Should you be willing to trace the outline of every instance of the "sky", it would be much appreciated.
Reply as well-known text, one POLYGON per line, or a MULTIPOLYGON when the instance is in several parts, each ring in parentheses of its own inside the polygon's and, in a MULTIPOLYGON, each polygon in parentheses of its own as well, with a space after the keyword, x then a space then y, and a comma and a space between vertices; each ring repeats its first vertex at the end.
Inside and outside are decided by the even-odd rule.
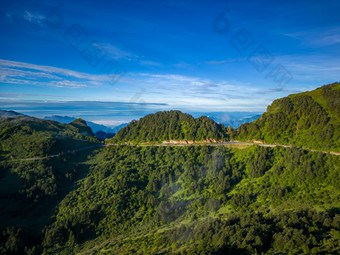
POLYGON ((54 115, 81 117, 99 123, 109 125, 119 124, 152 112, 175 109, 190 113, 205 112, 264 112, 274 99, 312 89, 340 80, 340 1, 335 0, 283 1, 226 1, 181 0, 135 1, 85 1, 2 0, 0 6, 0 109, 12 110, 39 117, 54 115))

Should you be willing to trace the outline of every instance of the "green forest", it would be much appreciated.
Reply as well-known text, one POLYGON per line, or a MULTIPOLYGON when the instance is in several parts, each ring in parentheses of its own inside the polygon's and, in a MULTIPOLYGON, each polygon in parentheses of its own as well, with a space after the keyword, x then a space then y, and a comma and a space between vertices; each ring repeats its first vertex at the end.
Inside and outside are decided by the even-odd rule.
POLYGON ((322 87, 315 90, 298 94, 294 94, 287 97, 276 100, 268 107, 266 112, 257 120, 251 123, 247 123, 240 126, 237 130, 233 132, 233 138, 241 141, 258 140, 273 144, 289 144, 306 148, 313 149, 340 152, 340 83, 333 83, 322 87))
POLYGON ((323 152, 332 150, 339 151, 339 83, 325 86, 313 91, 293 95, 274 101, 261 118, 249 124, 244 124, 236 130, 217 123, 207 117, 196 118, 178 111, 160 112, 148 115, 120 130, 115 137, 106 141, 106 146, 96 138, 84 120, 78 119, 67 125, 22 115, 0 118, 0 254, 147 254, 340 254, 340 156, 323 152), (238 140, 243 141, 259 140, 269 143, 295 145, 287 148, 281 146, 267 147, 256 145, 223 144, 211 146, 212 141, 238 140), (162 142, 171 140, 206 141, 206 143, 181 146, 159 146, 162 142))
POLYGON ((13 159, 22 159, 36 157, 41 157, 49 155, 61 153, 88 146, 100 143, 100 142, 94 135, 90 127, 87 126, 85 121, 78 119, 69 124, 63 124, 53 121, 49 121, 26 116, 18 116, 20 117, 8 118, 0 118, 0 160, 13 159))
POLYGON ((135 143, 141 143, 145 142, 160 143, 164 141, 177 140, 200 141, 212 139, 218 141, 224 141, 228 138, 224 124, 218 124, 210 118, 203 116, 196 119, 191 116, 191 115, 183 113, 179 111, 165 111, 163 112, 158 112, 154 114, 150 114, 142 118, 138 121, 132 121, 128 126, 121 129, 109 142, 116 143, 122 143, 126 142, 135 143))
POLYGON ((47 160, 40 162, 12 165, 12 174, 25 181, 25 185, 11 194, 14 201, 6 201, 14 207, 3 211, 10 218, 1 224, 12 222, 2 232, 2 244, 1 251, 5 254, 15 254, 25 251, 29 254, 81 254, 96 253, 119 254, 162 254, 166 253, 183 254, 234 254, 275 253, 336 253, 340 251, 340 221, 339 208, 340 160, 338 156, 292 148, 266 148, 258 146, 251 146, 245 149, 233 149, 223 146, 147 147, 123 145, 103 148, 96 152, 74 155, 82 164, 82 168, 71 163, 71 158, 47 160), (32 243, 30 228, 40 225, 41 232, 32 243), (50 184, 44 186, 43 180, 50 184))

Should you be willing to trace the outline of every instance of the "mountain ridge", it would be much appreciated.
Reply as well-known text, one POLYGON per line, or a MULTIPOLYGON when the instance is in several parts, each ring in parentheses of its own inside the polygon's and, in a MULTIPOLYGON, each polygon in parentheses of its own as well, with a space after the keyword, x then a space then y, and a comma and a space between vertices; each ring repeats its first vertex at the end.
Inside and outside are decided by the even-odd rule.
POLYGON ((25 115, 11 110, 10 111, 4 110, 0 110, 0 118, 6 118, 11 117, 22 116, 25 115))
POLYGON ((267 111, 258 119, 253 122, 241 125, 233 134, 233 138, 242 141, 258 140, 267 143, 287 144, 312 149, 324 150, 340 152, 340 95, 340 83, 332 83, 334 84, 325 85, 314 90, 290 95, 280 99, 274 100, 272 104, 267 107, 267 111))
POLYGON ((108 143, 125 143, 123 142, 138 143, 150 142, 161 143, 164 141, 177 140, 200 141, 208 139, 212 139, 217 141, 221 140, 225 141, 228 137, 225 128, 223 124, 218 124, 213 120, 205 116, 194 119, 191 115, 175 110, 170 111, 164 111, 153 114, 149 114, 137 121, 133 121, 127 126, 120 130, 113 138, 108 140, 108 143))
MULTIPOLYGON (((116 133, 122 128, 129 124, 130 123, 123 123, 119 125, 113 127, 109 127, 104 125, 98 124, 90 121, 86 121, 88 126, 90 126, 93 132, 96 133, 99 131, 102 131, 106 133, 116 133)), ((47 120, 51 120, 67 124, 73 121, 78 118, 73 117, 56 115, 51 115, 53 116, 45 116, 44 119, 47 120)))
POLYGON ((229 147, 221 145, 211 146, 214 138, 228 140, 241 135, 240 131, 246 126, 245 139, 256 139, 269 127, 277 129, 268 133, 268 140, 293 133, 298 123, 308 126, 307 131, 314 130, 318 138, 318 128, 325 123, 337 126, 337 102, 329 104, 329 99, 336 99, 330 86, 322 90, 275 100, 266 113, 253 123, 245 124, 237 130, 218 124, 206 116, 195 118, 179 111, 161 112, 146 116, 122 129, 115 139, 122 144, 131 141, 133 146, 100 144, 84 120, 78 119, 66 124, 24 116, 0 118, 0 254, 79 254, 98 253, 121 254, 248 254, 266 253, 281 254, 297 253, 314 254, 336 254, 340 252, 340 213, 339 209, 340 189, 340 156, 304 149, 299 146, 243 146, 229 147), (180 138, 188 144, 175 146, 161 145, 161 141, 178 142, 180 138), (150 146, 134 146, 149 140, 150 146), (191 137, 199 146, 188 145, 191 137), (34 160, 12 160, 37 156, 34 160), (85 148, 92 147, 85 150, 72 150, 72 148, 85 148), (320 118, 315 118, 315 113, 321 113, 320 118))

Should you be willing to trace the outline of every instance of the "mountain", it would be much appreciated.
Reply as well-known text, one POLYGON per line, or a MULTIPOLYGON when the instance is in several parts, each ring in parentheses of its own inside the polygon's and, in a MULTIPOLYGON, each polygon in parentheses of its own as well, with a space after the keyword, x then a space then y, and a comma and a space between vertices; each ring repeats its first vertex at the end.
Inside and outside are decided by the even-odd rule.
POLYGON ((99 140, 94 137, 91 129, 80 119, 68 124, 63 124, 56 122, 15 114, 16 117, 0 118, 0 254, 40 254, 32 246, 39 246, 41 242, 41 234, 43 230, 50 222, 56 207, 66 194, 75 187, 78 180, 85 177, 89 170, 86 161, 95 148, 99 148, 99 140))
POLYGON ((247 122, 251 122, 255 120, 260 117, 262 113, 254 112, 191 112, 193 113, 189 113, 194 117, 206 116, 212 119, 216 122, 220 124, 224 124, 226 127, 230 125, 233 128, 237 128, 241 125, 247 122))
POLYGON ((94 136, 94 134, 91 128, 88 126, 86 121, 79 118, 71 122, 70 125, 71 125, 77 128, 79 133, 86 137, 87 136, 94 136))
POLYGON ((1 144, 0 157, 5 159, 9 158, 13 159, 17 159, 43 156, 62 152, 83 147, 92 143, 98 143, 99 141, 95 138, 91 129, 87 126, 85 122, 79 119, 69 124, 62 124, 57 122, 44 120, 32 117, 21 115, 16 117, 6 118, 0 118, 0 140, 1 144))
POLYGON ((245 123, 249 123, 254 121, 261 117, 261 115, 257 114, 252 116, 247 116, 243 118, 238 119, 234 119, 227 121, 222 122, 226 127, 229 126, 230 126, 235 129, 239 127, 240 126, 245 123))
POLYGON ((51 115, 53 116, 45 116, 44 119, 47 120, 51 120, 61 123, 67 124, 75 120, 76 120, 76 118, 67 116, 51 115))
POLYGON ((95 254, 99 253, 114 254, 316 254, 338 254, 340 250, 339 236, 340 216, 338 206, 340 185, 340 157, 333 155, 316 152, 311 152, 296 148, 268 148, 257 146, 250 146, 244 149, 232 149, 221 146, 185 146, 181 147, 169 146, 121 146, 104 147, 92 160, 93 164, 86 178, 80 181, 78 186, 64 198, 56 210, 54 221, 45 231, 42 243, 44 254, 95 254))
POLYGON ((151 142, 159 143, 164 141, 177 140, 200 141, 209 139, 218 140, 226 140, 227 136, 225 128, 223 124, 218 124, 211 119, 205 116, 200 117, 196 119, 189 114, 185 114, 179 111, 165 111, 161 112, 158 112, 154 114, 150 114, 142 118, 138 121, 133 121, 127 126, 121 129, 112 140, 113 143, 134 142, 132 143, 151 142))
POLYGON ((0 118, 6 118, 10 117, 23 116, 23 114, 15 112, 16 111, 12 111, 0 110, 0 118))
MULTIPOLYGON (((109 127, 95 123, 90 121, 86 121, 87 125, 91 128, 94 133, 97 133, 98 131, 102 131, 106 133, 116 133, 122 128, 128 125, 128 123, 124 123, 114 127, 109 127)), ((63 116, 53 115, 51 116, 45 116, 44 119, 47 120, 51 120, 67 124, 75 120, 76 120, 76 118, 67 116, 63 116)))
POLYGON ((334 83, 323 86, 315 90, 291 95, 287 97, 275 100, 267 109, 267 110, 260 118, 253 122, 244 124, 239 127, 235 139, 242 141, 253 140, 258 140, 266 143, 289 144, 306 148, 313 149, 340 152, 340 83, 334 83))
POLYGON ((114 137, 115 134, 113 133, 106 133, 102 131, 97 131, 95 134, 95 136, 99 139, 103 141, 106 139, 110 139, 110 138, 114 137))
MULTIPOLYGON (((267 147, 235 144, 211 146, 204 144, 181 146, 158 146, 160 142, 171 139, 200 141, 208 139, 227 139, 226 129, 207 117, 196 118, 178 111, 168 111, 148 115, 124 128, 110 141, 123 144, 101 146, 84 120, 78 119, 66 124, 23 116, 0 118, 0 254, 224 254, 340 254, 340 156, 296 147, 267 147), (151 142, 146 146, 136 146, 128 143, 151 142), (57 156, 39 158, 53 154, 57 156)), ((236 131, 228 127, 229 134, 249 141, 259 133, 268 139, 275 135, 277 139, 290 139, 291 129, 297 133, 296 140, 302 135, 310 135, 306 141, 317 140, 323 127, 331 126, 335 129, 329 140, 334 142, 339 117, 338 98, 339 84, 332 84, 316 90, 289 96, 275 101, 261 117, 252 123, 240 126, 236 131), (275 132, 270 129, 271 125, 275 126, 275 132)))
POLYGON ((106 132, 108 133, 112 132, 110 133, 118 133, 119 131, 120 130, 130 124, 128 123, 124 123, 117 126, 113 127, 111 127, 111 131, 110 132, 108 131, 106 132))

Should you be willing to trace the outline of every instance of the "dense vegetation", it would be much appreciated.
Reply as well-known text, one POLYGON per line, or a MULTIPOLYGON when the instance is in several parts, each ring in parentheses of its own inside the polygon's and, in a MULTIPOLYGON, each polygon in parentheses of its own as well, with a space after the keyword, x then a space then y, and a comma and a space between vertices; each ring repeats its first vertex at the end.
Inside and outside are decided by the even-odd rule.
POLYGON ((332 253, 340 252, 339 226, 340 220, 339 210, 340 160, 339 156, 288 148, 266 148, 255 146, 242 150, 223 147, 196 146, 180 147, 150 147, 119 146, 105 148, 97 157, 87 176, 76 190, 67 195, 58 207, 54 223, 46 230, 43 242, 43 247, 46 254, 63 254, 95 252, 114 254, 162 254, 167 253, 200 254, 232 252, 238 254, 253 254, 257 252, 332 253))
POLYGON ((226 129, 207 117, 194 118, 178 111, 162 112, 146 116, 122 129, 110 142, 119 143, 158 143, 171 140, 201 141, 234 139, 245 140, 260 140, 270 143, 293 144, 299 146, 290 148, 277 147, 273 148, 254 146, 235 147, 202 145, 178 147, 170 146, 142 146, 122 145, 98 148, 99 142, 85 122, 79 118, 68 125, 4 112, 5 117, 0 119, 0 254, 174 254, 340 254, 340 156, 305 149, 300 147, 339 151, 339 101, 340 85, 335 83, 313 91, 294 95, 274 101, 265 114, 253 123, 243 125, 236 131, 230 127, 226 129), (55 154, 59 156, 33 160, 21 160, 55 154))
POLYGON ((98 139, 94 137, 92 130, 87 126, 85 122, 80 119, 76 120, 69 124, 62 124, 57 122, 38 119, 36 118, 24 116, 18 116, 20 117, 0 118, 0 159, 20 159, 43 156, 65 152, 97 143, 99 143, 98 139))
POLYGON ((158 142, 175 140, 201 141, 209 139, 220 140, 227 140, 227 135, 223 124, 218 124, 208 117, 203 116, 196 119, 189 114, 185 114, 179 111, 164 111, 162 112, 158 112, 154 114, 150 114, 142 118, 138 121, 133 121, 127 126, 120 130, 110 142, 116 143, 131 142, 135 143, 150 142, 158 142))
POLYGON ((85 150, 54 158, 41 160, 27 161, 4 161, 0 162, 0 254, 42 254, 34 246, 40 247, 43 229, 51 223, 51 218, 57 205, 74 187, 76 181, 85 176, 88 170, 87 157, 92 150, 85 150))
POLYGON ((242 125, 238 128, 237 133, 234 138, 243 141, 255 139, 263 141, 267 143, 290 144, 306 148, 340 152, 340 83, 336 83, 327 85, 312 91, 298 94, 294 94, 284 98, 276 100, 268 107, 267 112, 262 115, 259 119, 251 123, 247 123, 242 125))
POLYGON ((0 117, 0 124, 0 227, 0 254, 23 254, 24 252, 34 254, 36 250, 31 246, 40 245, 43 228, 49 224, 55 208, 65 195, 74 188, 74 182, 80 178, 85 176, 89 166, 83 163, 87 161, 87 155, 93 150, 89 149, 80 152, 66 153, 73 150, 90 146, 97 145, 99 141, 94 137, 92 132, 83 120, 78 119, 68 125, 51 121, 47 121, 21 115, 14 112, 5 112, 6 116, 10 115, 13 117, 0 117), (22 160, 27 158, 51 155, 60 153, 60 157, 47 158, 40 160, 22 160), (62 151, 67 154, 61 155, 62 151))

